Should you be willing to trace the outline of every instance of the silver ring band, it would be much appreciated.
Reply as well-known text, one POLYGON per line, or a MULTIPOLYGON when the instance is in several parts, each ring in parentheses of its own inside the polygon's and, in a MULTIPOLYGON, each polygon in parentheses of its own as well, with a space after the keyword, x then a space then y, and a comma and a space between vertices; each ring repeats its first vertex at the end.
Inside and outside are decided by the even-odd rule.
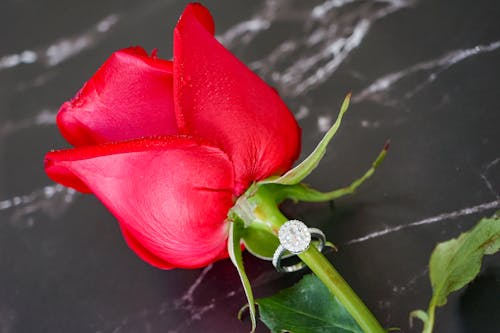
POLYGON ((292 220, 285 223, 280 229, 279 236, 280 244, 274 253, 272 261, 273 265, 278 272, 294 272, 302 269, 307 266, 301 261, 295 264, 284 266, 283 267, 280 260, 291 257, 301 253, 307 250, 312 242, 319 252, 321 252, 325 246, 326 238, 323 232, 316 228, 307 228, 303 222, 296 220, 292 220))

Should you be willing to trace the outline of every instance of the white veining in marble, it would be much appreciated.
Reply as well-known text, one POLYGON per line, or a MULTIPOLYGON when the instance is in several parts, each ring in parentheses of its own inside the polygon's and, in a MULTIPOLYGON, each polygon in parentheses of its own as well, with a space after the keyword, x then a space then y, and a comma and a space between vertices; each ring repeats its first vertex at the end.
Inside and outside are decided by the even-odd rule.
POLYGON ((194 309, 193 296, 195 292, 201 284, 207 275, 211 270, 213 267, 213 265, 208 265, 208 266, 204 268, 198 277, 190 287, 182 296, 181 298, 175 301, 175 304, 176 308, 180 308, 190 310, 194 309))
POLYGON ((322 18, 331 10, 335 8, 343 7, 344 5, 355 2, 357 0, 328 0, 330 1, 326 1, 321 4, 316 6, 312 9, 311 16, 312 17, 317 19, 322 18))
POLYGON ((25 91, 30 89, 42 87, 50 81, 55 78, 56 78, 60 71, 56 68, 52 68, 52 69, 46 72, 36 76, 33 78, 26 81, 22 81, 17 83, 14 87, 15 93, 22 93, 25 91))
POLYGON ((358 238, 350 240, 345 243, 347 245, 363 242, 370 240, 396 232, 406 229, 417 227, 419 226, 431 224, 457 218, 463 216, 474 214, 485 211, 493 209, 500 207, 500 199, 495 201, 489 202, 470 207, 460 209, 456 211, 444 213, 417 221, 406 224, 399 225, 374 232, 358 238))
POLYGON ((10 135, 18 131, 36 126, 50 126, 56 124, 56 112, 48 108, 43 108, 37 113, 31 117, 16 121, 7 121, 3 122, 0 126, 0 138, 10 135))
POLYGON ((304 105, 301 105, 298 109, 298 110, 294 115, 297 121, 299 121, 306 118, 310 115, 310 111, 308 107, 304 105))
POLYGON ((96 328, 94 333, 109 333, 125 331, 129 331, 131 327, 143 326, 146 331, 149 320, 154 320, 157 318, 168 316, 173 312, 179 312, 179 314, 186 312, 190 314, 187 316, 183 315, 179 316, 184 319, 173 327, 165 327, 169 333, 181 332, 185 332, 187 328, 191 325, 193 321, 201 320, 203 315, 211 310, 215 308, 215 299, 210 300, 207 304, 195 304, 195 294, 203 284, 214 265, 209 265, 203 268, 198 276, 188 289, 178 298, 173 300, 166 300, 155 307, 147 308, 135 313, 129 315, 120 320, 113 322, 107 322, 100 324, 95 324, 96 328))
POLYGON ((414 288, 418 280, 427 277, 428 272, 429 272, 428 268, 426 268, 419 273, 415 275, 405 283, 403 284, 398 285, 394 285, 392 286, 392 290, 395 295, 403 295, 407 293, 414 288))
POLYGON ((35 190, 28 194, 15 196, 11 198, 2 200, 0 202, 0 211, 7 211, 11 214, 10 223, 14 226, 30 227, 34 225, 34 220, 28 217, 32 214, 41 211, 54 218, 62 214, 65 210, 74 200, 77 194, 75 190, 57 184, 46 186, 41 189, 35 190))
POLYGON ((322 4, 312 8, 309 12, 299 17, 308 17, 300 22, 303 30, 302 35, 282 42, 264 58, 251 63, 250 67, 262 74, 272 69, 271 77, 273 82, 284 95, 295 97, 302 95, 310 90, 319 86, 331 77, 339 67, 361 43, 369 31, 373 23, 401 9, 410 6, 416 2, 412 0, 390 1, 375 1, 371 2, 347 0, 343 1, 327 1, 322 4), (338 15, 336 10, 347 5, 353 5, 358 5, 342 15, 338 15), (282 70, 275 70, 284 66, 282 70), (290 59, 294 60, 289 63, 290 59))
POLYGON ((368 120, 364 119, 365 120, 361 120, 360 125, 364 128, 376 128, 380 127, 380 121, 377 120, 373 121, 368 120))
POLYGON ((47 46, 29 50, 25 50, 19 53, 0 56, 0 71, 14 67, 27 64, 40 63, 46 66, 51 67, 55 66, 66 60, 95 45, 102 37, 106 33, 118 22, 119 16, 115 14, 111 14, 102 19, 89 29, 81 34, 60 39, 47 46))
POLYGON ((217 39, 228 48, 237 45, 245 45, 249 43, 260 33, 268 29, 276 18, 278 9, 283 7, 283 0, 266 0, 260 10, 247 20, 240 22, 226 30, 222 35, 217 36, 217 39))
POLYGON ((449 52, 436 58, 415 64, 409 67, 393 73, 387 74, 375 81, 358 93, 355 93, 352 100, 355 103, 367 100, 382 102, 388 91, 398 82, 404 78, 417 73, 423 72, 427 74, 426 79, 411 90, 406 92, 402 97, 405 98, 410 98, 427 85, 435 81, 442 72, 459 63, 471 57, 482 54, 494 51, 500 48, 500 41, 495 41, 489 44, 475 46, 470 48, 455 50, 449 52))
POLYGON ((496 199, 500 200, 500 193, 498 193, 494 186, 492 181, 490 181, 489 176, 489 174, 490 170, 497 166, 500 167, 500 157, 499 157, 490 162, 485 166, 484 170, 480 175, 480 176, 486 185, 488 189, 496 198, 496 199))
POLYGON ((194 303, 194 293, 200 286, 205 279, 210 270, 212 269, 213 265, 209 265, 203 269, 199 276, 187 291, 183 295, 180 299, 174 301, 175 309, 179 309, 184 310, 189 312, 190 316, 183 321, 175 328, 169 330, 168 333, 180 332, 185 331, 185 329, 191 325, 193 321, 201 320, 203 315, 207 312, 215 308, 215 299, 211 299, 208 304, 198 305, 194 303))
POLYGON ((21 64, 31 64, 37 61, 38 57, 37 52, 30 50, 25 50, 17 54, 13 54, 7 55, 0 57, 0 70, 5 68, 9 68, 17 66, 21 64))
POLYGON ((332 116, 326 115, 320 115, 317 119, 317 123, 318 131, 321 133, 325 133, 329 130, 333 123, 333 119, 332 116))

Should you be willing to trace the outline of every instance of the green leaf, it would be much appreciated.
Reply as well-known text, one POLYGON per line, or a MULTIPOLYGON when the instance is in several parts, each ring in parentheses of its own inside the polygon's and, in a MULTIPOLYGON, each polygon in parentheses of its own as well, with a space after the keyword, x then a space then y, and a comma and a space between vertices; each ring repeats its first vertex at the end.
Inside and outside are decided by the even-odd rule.
POLYGON ((228 241, 228 250, 230 258, 237 270, 245 292, 247 298, 249 309, 252 326, 251 332, 254 332, 256 325, 256 316, 254 298, 250 283, 246 274, 243 263, 241 247, 240 242, 244 229, 244 222, 237 220, 230 223, 230 227, 228 241))
POLYGON ((286 185, 293 185, 299 183, 315 169, 325 154, 328 145, 340 126, 344 114, 347 110, 350 102, 351 95, 350 93, 345 97, 338 116, 335 122, 311 154, 297 166, 278 178, 265 180, 259 183, 270 183, 286 185))
POLYGON ((429 268, 434 300, 437 306, 441 306, 446 304, 448 294, 461 288, 472 280, 479 273, 483 256, 494 253, 500 249, 500 218, 484 218, 470 231, 462 234, 459 238, 438 244, 431 256, 429 268))
POLYGON ((314 275, 310 274, 303 277, 301 281, 292 287, 281 291, 273 296, 256 300, 259 306, 260 319, 270 328, 273 333, 283 332, 304 333, 324 333, 328 332, 345 333, 362 333, 362 330, 339 301, 329 291, 319 279, 314 275))
POLYGON ((422 311, 413 312, 413 316, 424 320, 424 332, 429 333, 433 331, 435 307, 446 305, 448 295, 453 292, 460 289, 473 280, 480 271, 483 256, 496 253, 500 248, 500 216, 496 215, 490 218, 484 218, 471 230, 462 234, 457 238, 438 244, 434 250, 431 256, 429 265, 430 277, 433 293, 426 316, 428 317, 423 316, 422 311))

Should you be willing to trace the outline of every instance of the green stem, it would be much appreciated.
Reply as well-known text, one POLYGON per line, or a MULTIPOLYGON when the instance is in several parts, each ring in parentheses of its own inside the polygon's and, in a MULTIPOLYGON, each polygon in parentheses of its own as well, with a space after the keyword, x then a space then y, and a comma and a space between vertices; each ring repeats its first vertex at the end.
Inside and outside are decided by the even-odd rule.
POLYGON ((435 310, 436 306, 433 298, 431 301, 427 312, 428 316, 427 321, 424 322, 424 329, 422 333, 432 333, 434 325, 435 315, 435 310))
MULTIPOLYGON (((308 250, 300 254, 299 257, 324 284, 330 291, 344 306, 365 333, 386 333, 370 311, 348 284, 336 270, 324 255, 311 245, 308 250)), ((264 186, 250 196, 248 203, 251 204, 245 208, 246 214, 250 214, 255 223, 263 223, 267 221, 268 227, 276 233, 280 226, 288 220, 280 211, 273 196, 273 193, 268 191, 264 186)), ((245 215, 240 208, 238 216, 245 215)))
POLYGON ((330 291, 343 304, 346 309, 352 316, 365 333, 384 333, 386 332, 378 322, 374 316, 366 306, 348 284, 336 270, 323 254, 317 250, 313 245, 307 250, 299 255, 300 259, 308 266, 325 285, 330 291))

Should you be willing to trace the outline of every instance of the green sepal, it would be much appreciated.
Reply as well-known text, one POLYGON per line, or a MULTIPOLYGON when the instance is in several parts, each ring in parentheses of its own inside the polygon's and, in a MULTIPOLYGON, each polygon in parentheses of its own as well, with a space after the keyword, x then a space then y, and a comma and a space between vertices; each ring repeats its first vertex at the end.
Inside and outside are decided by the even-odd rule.
POLYGON ((325 333, 329 332, 346 333, 364 333, 353 318, 335 296, 332 295, 321 281, 313 274, 305 275, 297 284, 290 288, 285 289, 270 297, 258 299, 259 311, 260 318, 273 333, 283 332, 304 333, 325 333))
POLYGON ((240 237, 248 251, 257 257, 266 260, 270 260, 279 244, 277 236, 279 228, 286 220, 279 210, 278 204, 275 196, 280 194, 273 192, 269 187, 253 184, 243 195, 239 197, 235 204, 228 214, 229 220, 240 221, 243 225, 241 232, 240 237))
POLYGON ((279 203, 286 199, 290 199, 296 202, 298 201, 313 202, 321 202, 334 200, 347 195, 353 194, 357 189, 360 186, 373 175, 376 169, 382 162, 385 158, 389 147, 389 141, 387 141, 381 151, 373 162, 370 168, 359 178, 355 180, 348 186, 328 192, 321 192, 314 189, 305 184, 285 185, 271 183, 257 184, 261 187, 267 187, 268 191, 273 194, 275 200, 279 203))
POLYGON ((310 155, 298 165, 280 177, 276 178, 270 178, 262 181, 259 183, 269 183, 287 185, 291 185, 298 184, 314 170, 317 166, 325 154, 328 145, 340 126, 344 114, 348 108, 351 96, 350 92, 345 98, 343 102, 338 116, 335 122, 327 132, 323 138, 310 155))
POLYGON ((239 220, 235 220, 230 223, 229 224, 228 251, 230 258, 237 270, 244 289, 248 304, 251 321, 251 332, 254 332, 256 327, 256 313, 253 292, 249 281, 244 268, 242 256, 241 245, 241 238, 244 231, 244 223, 239 220))
POLYGON ((268 229, 260 228, 258 224, 250 224, 244 231, 242 239, 244 243, 246 249, 252 254, 257 257, 261 259, 267 260, 271 260, 275 251, 279 245, 279 241, 277 237, 273 234, 268 231, 268 229))

